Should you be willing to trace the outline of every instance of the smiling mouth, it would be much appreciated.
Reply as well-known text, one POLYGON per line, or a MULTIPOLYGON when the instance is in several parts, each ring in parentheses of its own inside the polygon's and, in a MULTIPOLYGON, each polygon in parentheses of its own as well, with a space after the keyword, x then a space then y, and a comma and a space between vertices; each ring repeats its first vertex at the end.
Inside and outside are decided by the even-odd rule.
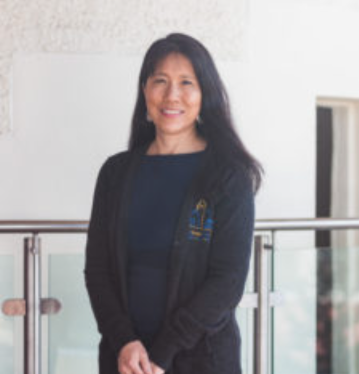
POLYGON ((169 117, 176 117, 182 114, 183 114, 183 110, 177 109, 162 109, 161 112, 164 116, 169 117))
POLYGON ((164 109, 163 109, 161 112, 165 115, 170 115, 170 116, 174 115, 178 115, 183 113, 183 111, 181 110, 164 109))

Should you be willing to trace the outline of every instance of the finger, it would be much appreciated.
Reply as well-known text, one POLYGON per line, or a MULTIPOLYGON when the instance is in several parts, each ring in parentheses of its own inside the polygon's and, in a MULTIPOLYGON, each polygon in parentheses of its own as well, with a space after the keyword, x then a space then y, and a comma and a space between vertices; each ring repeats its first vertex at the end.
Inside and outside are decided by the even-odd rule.
POLYGON ((125 363, 122 362, 122 363, 118 365, 118 370, 119 374, 133 374, 135 373, 132 368, 132 365, 129 363, 131 362, 125 363))
POLYGON ((130 369, 126 369, 128 368, 121 366, 123 367, 119 368, 118 369, 119 374, 132 374, 132 371, 130 369))
POLYGON ((164 374, 165 372, 162 368, 155 364, 156 363, 151 362, 152 372, 152 374, 164 374))
POLYGON ((132 364, 130 364, 131 374, 144 374, 144 373, 139 364, 139 362, 132 362, 132 364))
POLYGON ((153 374, 153 371, 152 366, 149 359, 148 358, 147 354, 145 355, 141 355, 140 363, 143 370, 144 374, 153 374))
POLYGON ((119 374, 131 374, 131 371, 126 369, 127 368, 121 367, 121 370, 119 367, 118 370, 119 374))

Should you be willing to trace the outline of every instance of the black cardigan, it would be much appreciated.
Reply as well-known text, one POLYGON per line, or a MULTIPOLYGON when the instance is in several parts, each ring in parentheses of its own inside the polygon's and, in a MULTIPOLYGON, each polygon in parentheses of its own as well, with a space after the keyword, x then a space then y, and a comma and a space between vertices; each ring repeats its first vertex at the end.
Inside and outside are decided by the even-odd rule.
MULTIPOLYGON (((166 316, 161 330, 148 352, 150 359, 169 373, 176 374, 240 374, 240 337, 235 315, 235 309, 242 296, 249 265, 254 221, 254 199, 251 180, 242 168, 223 164, 220 158, 215 156, 211 148, 207 148, 198 173, 190 187, 181 210, 171 253, 169 268, 166 316)), ((100 345, 100 374, 117 374, 117 356, 122 347, 129 342, 138 339, 132 328, 127 304, 126 263, 128 198, 135 171, 139 164, 141 155, 148 147, 142 147, 134 151, 122 152, 111 157, 102 166, 97 180, 86 246, 85 279, 93 310, 102 338, 100 345)))

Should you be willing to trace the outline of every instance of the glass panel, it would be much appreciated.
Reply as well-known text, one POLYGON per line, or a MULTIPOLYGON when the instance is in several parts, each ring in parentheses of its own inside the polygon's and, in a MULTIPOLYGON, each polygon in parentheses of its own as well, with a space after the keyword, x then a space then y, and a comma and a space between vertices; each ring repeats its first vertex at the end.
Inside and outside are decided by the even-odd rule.
MULTIPOLYGON (((248 374, 253 373, 253 348, 254 340, 253 342, 254 328, 254 309, 250 308, 243 308, 239 307, 236 311, 236 318, 239 325, 241 337, 241 358, 242 372, 248 374)), ((252 256, 247 280, 245 290, 245 294, 253 294, 254 290, 254 256, 252 256)))
POLYGON ((253 337, 254 331, 253 326, 254 320, 254 309, 237 308, 236 315, 240 330, 241 338, 242 342, 241 349, 241 358, 242 372, 248 374, 253 373, 253 337))
POLYGON ((98 374, 98 369, 97 354, 98 348, 99 336, 91 310, 84 282, 83 272, 84 264, 84 254, 53 254, 49 256, 49 296, 56 298, 61 302, 62 308, 58 315, 49 316, 49 368, 48 372, 51 374, 77 374, 83 372, 87 374, 98 374))
MULTIPOLYGON (((14 367, 15 359, 14 339, 15 331, 15 317, 11 317, 4 315, 1 311, 0 316, 0 374, 15 374, 15 365, 14 367)), ((0 253, 0 302, 1 306, 5 300, 14 298, 14 257, 11 255, 5 255, 0 253)))
POLYGON ((359 248, 336 248, 322 248, 318 249, 314 248, 290 250, 275 249, 274 272, 274 289, 284 293, 284 305, 274 308, 273 365, 273 374, 355 374, 359 372, 359 281, 358 277, 359 253, 359 248))
POLYGON ((331 365, 334 373, 355 374, 359 372, 359 274, 358 270, 359 262, 359 247, 352 247, 350 248, 339 248, 333 252, 331 262, 332 274, 332 290, 330 294, 330 299, 322 297, 321 304, 325 306, 329 313, 332 323, 330 327, 332 336, 330 348, 327 356, 331 357, 331 365))
POLYGON ((316 258, 314 249, 304 250, 276 250, 274 254, 274 290, 280 291, 284 297, 284 305, 276 307, 273 314, 273 331, 274 335, 273 340, 273 361, 274 373, 279 374, 312 374, 316 373, 315 359, 316 351, 316 258))

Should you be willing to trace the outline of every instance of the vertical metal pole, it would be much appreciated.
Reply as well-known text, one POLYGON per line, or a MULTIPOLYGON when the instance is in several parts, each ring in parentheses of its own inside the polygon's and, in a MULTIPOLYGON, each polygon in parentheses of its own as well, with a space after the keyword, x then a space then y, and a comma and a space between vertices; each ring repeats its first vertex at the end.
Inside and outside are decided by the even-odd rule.
MULTIPOLYGON (((270 337, 269 342, 269 361, 270 373, 275 373, 275 359, 274 361, 275 353, 275 337, 274 333, 275 329, 275 309, 272 304, 269 313, 270 317, 269 332, 270 337)), ((274 292, 275 288, 275 258, 274 253, 276 246, 276 237, 277 231, 271 229, 271 244, 272 250, 270 254, 270 260, 269 258, 270 268, 270 276, 269 274, 270 282, 270 291, 274 292)))
POLYGON ((40 374, 41 370, 40 366, 41 360, 40 350, 41 324, 41 314, 40 275, 40 239, 36 233, 31 237, 25 238, 24 248, 25 274, 24 287, 26 304, 24 349, 25 367, 25 374, 40 374))
POLYGON ((258 307, 255 312, 254 341, 254 370, 255 374, 268 374, 268 349, 269 335, 268 337, 269 329, 269 295, 268 272, 268 254, 265 248, 265 240, 264 236, 258 236, 255 236, 255 291, 258 295, 258 307))

